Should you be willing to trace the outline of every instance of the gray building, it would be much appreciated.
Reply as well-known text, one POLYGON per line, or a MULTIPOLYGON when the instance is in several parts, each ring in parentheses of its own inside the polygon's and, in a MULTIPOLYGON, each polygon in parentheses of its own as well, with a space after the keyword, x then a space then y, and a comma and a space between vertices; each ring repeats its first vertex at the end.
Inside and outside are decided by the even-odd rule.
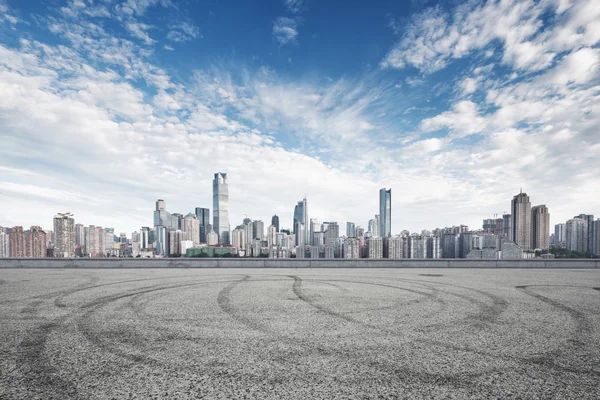
POLYGON ((391 236, 391 188, 389 189, 381 188, 379 194, 379 230, 378 234, 383 237, 387 237, 391 236))
POLYGON ((600 219, 595 220, 597 221, 593 221, 593 232, 592 249, 591 253, 597 256, 600 256, 600 219))
POLYGON ((566 245, 566 225, 565 223, 555 224, 554 237, 554 245, 558 247, 564 248, 566 245))
POLYGON ((532 231, 531 224, 531 203, 529 197, 526 193, 521 192, 517 196, 516 194, 511 202, 511 208, 512 222, 511 226, 512 230, 512 240, 523 250, 531 250, 531 235, 532 231))
POLYGON ((456 234, 452 233, 447 233, 442 236, 441 241, 442 241, 441 245, 442 249, 442 258, 457 258, 457 250, 456 252, 458 242, 456 234))
POLYGON ((208 226, 210 223, 210 211, 208 208, 204 208, 196 207, 195 210, 195 214, 199 221, 200 227, 200 243, 207 243, 207 236, 205 236, 209 233, 208 226))
POLYGON ((589 251, 588 244, 588 220, 583 218, 576 217, 566 222, 566 246, 567 250, 575 251, 582 253, 586 253, 589 251))
POLYGON ((213 229, 218 235, 219 244, 229 244, 229 234, 230 228, 228 210, 228 191, 227 174, 225 173, 219 172, 214 174, 213 187, 213 229))
POLYGON ((351 222, 347 222, 346 236, 349 237, 354 237, 356 236, 355 227, 356 229, 355 223, 351 222))
POLYGON ((54 255, 60 257, 73 257, 75 252, 76 235, 75 234, 75 222, 72 213, 59 213, 54 217, 53 224, 55 238, 54 245, 54 255))
POLYGON ((592 253, 593 248, 594 230, 594 217, 593 215, 585 214, 581 214, 576 217, 586 220, 587 224, 587 237, 588 239, 587 248, 590 253, 592 253))
POLYGON ((473 235, 473 233, 469 232, 462 232, 459 236, 459 247, 458 245, 459 251, 458 258, 466 258, 469 253, 472 249, 473 235))
POLYGON ((271 223, 274 227, 275 225, 276 232, 278 233, 280 228, 279 221, 279 217, 277 215, 273 215, 271 223))
POLYGON ((253 239, 260 239, 261 241, 265 240, 265 230, 263 221, 259 220, 255 220, 252 224, 253 234, 253 239))
POLYGON ((504 236, 508 237, 508 240, 512 241, 512 218, 511 214, 504 214, 502 218, 503 220, 503 230, 504 236))
POLYGON ((546 205, 533 206, 531 210, 532 214, 531 218, 532 234, 531 232, 532 241, 531 245, 532 249, 549 250, 550 221, 550 216, 546 205))

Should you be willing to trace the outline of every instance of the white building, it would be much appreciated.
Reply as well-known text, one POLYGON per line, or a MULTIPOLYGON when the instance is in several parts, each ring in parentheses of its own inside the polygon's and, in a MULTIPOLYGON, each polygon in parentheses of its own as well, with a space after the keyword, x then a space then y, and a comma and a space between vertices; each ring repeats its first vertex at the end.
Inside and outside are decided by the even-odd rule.
POLYGON ((277 229, 275 225, 270 225, 267 229, 267 244, 270 249, 273 246, 277 245, 277 229))
POLYGON ((219 244, 219 237, 217 233, 213 230, 211 230, 207 235, 207 244, 210 245, 215 245, 219 244))
POLYGON ((383 258, 383 239, 378 236, 372 236, 367 239, 367 258, 374 259, 379 259, 383 258))
POLYGON ((241 250, 245 250, 246 246, 246 233, 244 228, 244 230, 236 228, 232 231, 231 236, 231 243, 238 251, 241 250))
POLYGON ((384 257, 392 259, 399 259, 403 258, 403 237, 398 235, 399 236, 388 237, 384 237, 384 257))
POLYGON ((425 259, 427 254, 427 237, 419 235, 412 235, 409 239, 409 257, 412 259, 425 259))
POLYGON ((343 245, 343 258, 350 259, 356 259, 360 258, 360 245, 359 240, 355 237, 349 237, 344 240, 343 245))
POLYGON ((200 222, 194 214, 190 213, 184 217, 183 226, 185 234, 185 239, 190 240, 196 245, 200 243, 200 222))
POLYGON ((194 248, 195 244, 190 240, 182 240, 180 246, 182 256, 186 256, 185 255, 188 249, 194 248))

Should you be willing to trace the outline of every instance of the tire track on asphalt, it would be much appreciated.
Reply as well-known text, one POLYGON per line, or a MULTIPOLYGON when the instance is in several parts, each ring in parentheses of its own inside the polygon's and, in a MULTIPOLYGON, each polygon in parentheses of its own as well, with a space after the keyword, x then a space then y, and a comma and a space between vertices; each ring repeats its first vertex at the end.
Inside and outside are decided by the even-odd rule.
MULTIPOLYGON (((416 337, 413 333, 414 340, 418 342, 424 343, 452 350, 476 354, 483 357, 515 362, 520 364, 535 365, 539 365, 540 361, 511 356, 505 356, 494 354, 467 346, 459 346, 420 337, 416 337)), ((399 332, 368 324, 332 310, 315 302, 304 293, 301 288, 302 281, 300 277, 289 276, 294 278, 294 292, 301 300, 323 312, 331 316, 340 318, 367 328, 374 329, 387 334, 391 334, 397 336, 399 332)), ((490 307, 485 305, 483 312, 487 318, 497 318, 504 310, 508 304, 505 300, 499 301, 499 297, 488 293, 487 296, 496 300, 495 305, 490 307)), ((549 367, 564 372, 585 373, 595 375, 600 374, 600 372, 593 370, 584 370, 574 369, 554 364, 544 364, 549 367)), ((454 286, 465 289, 469 288, 457 285, 444 284, 450 286, 454 286)), ((351 281, 346 282, 371 284, 366 282, 351 281)), ((387 286, 394 287, 396 286, 381 284, 374 284, 380 286, 387 286)), ((475 289, 471 289, 482 294, 486 292, 475 289)), ((474 300, 465 295, 466 299, 474 300)), ((453 294, 451 291, 446 293, 453 294)))

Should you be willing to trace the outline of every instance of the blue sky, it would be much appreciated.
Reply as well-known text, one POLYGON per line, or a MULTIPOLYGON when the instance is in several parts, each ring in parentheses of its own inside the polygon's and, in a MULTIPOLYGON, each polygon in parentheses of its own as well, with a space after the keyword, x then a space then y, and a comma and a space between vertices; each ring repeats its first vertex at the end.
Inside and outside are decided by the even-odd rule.
POLYGON ((211 181, 214 171, 228 172, 230 183, 231 226, 239 224, 245 215, 268 222, 273 213, 280 214, 283 226, 290 226, 294 204, 307 193, 311 216, 322 221, 353 221, 364 227, 377 211, 378 188, 392 187, 394 233, 462 224, 479 227, 482 219, 508 211, 511 197, 523 187, 535 204, 548 204, 553 225, 580 213, 599 213, 600 178, 599 83, 600 4, 592 0, 429 1, 348 1, 296 0, 246 1, 105 0, 33 1, 0 0, 0 200, 4 216, 17 224, 50 226, 53 213, 72 211, 79 223, 109 226, 128 233, 150 223, 154 200, 164 198, 169 211, 186 213, 196 207, 211 207, 211 181))

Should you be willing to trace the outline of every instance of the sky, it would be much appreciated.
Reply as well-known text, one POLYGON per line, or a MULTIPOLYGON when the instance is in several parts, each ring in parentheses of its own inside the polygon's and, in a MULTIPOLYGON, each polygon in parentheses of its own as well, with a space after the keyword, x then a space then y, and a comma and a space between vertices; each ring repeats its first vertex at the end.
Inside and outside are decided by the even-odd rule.
POLYGON ((378 211, 378 190, 392 188, 392 233, 464 224, 480 229, 483 220, 510 211, 510 199, 522 189, 534 205, 547 204, 554 225, 581 213, 600 215, 600 4, 597 0, 401 1, 272 0, 258 1, 206 0, 0 0, 0 217, 17 225, 52 228, 52 217, 59 212, 73 212, 77 223, 114 227, 116 232, 130 232, 151 225, 155 199, 165 199, 168 211, 186 214, 196 207, 212 208, 212 181, 215 171, 228 173, 231 229, 248 217, 270 223, 272 214, 279 214, 282 227, 291 229, 294 205, 307 195, 309 218, 364 226, 378 211))

